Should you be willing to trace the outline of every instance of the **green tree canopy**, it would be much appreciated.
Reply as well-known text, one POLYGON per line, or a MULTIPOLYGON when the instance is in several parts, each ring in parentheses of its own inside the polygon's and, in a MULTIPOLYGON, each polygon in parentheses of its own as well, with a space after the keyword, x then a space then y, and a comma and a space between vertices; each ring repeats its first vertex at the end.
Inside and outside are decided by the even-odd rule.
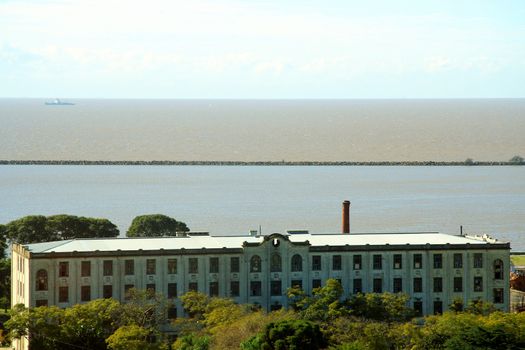
POLYGON ((525 163, 525 162, 524 158, 518 155, 514 156, 509 160, 510 163, 517 164, 521 164, 525 163))
POLYGON ((135 325, 130 325, 128 326, 123 326, 119 328, 110 336, 106 340, 107 345, 109 349, 114 350, 142 350, 153 349, 152 345, 148 343, 147 339, 151 332, 146 328, 135 325))
POLYGON ((5 250, 7 247, 7 229, 5 225, 0 224, 0 259, 3 258, 5 258, 5 250))
POLYGON ((150 237, 171 236, 175 236, 177 232, 187 232, 190 230, 184 222, 180 222, 168 216, 160 214, 151 214, 149 215, 142 215, 134 218, 126 234, 129 237, 150 237))
POLYGON ((60 214, 46 217, 41 215, 26 216, 8 223, 4 229, 6 237, 15 243, 35 243, 76 238, 88 238, 115 237, 119 235, 118 227, 106 219, 82 217, 71 215, 60 214))

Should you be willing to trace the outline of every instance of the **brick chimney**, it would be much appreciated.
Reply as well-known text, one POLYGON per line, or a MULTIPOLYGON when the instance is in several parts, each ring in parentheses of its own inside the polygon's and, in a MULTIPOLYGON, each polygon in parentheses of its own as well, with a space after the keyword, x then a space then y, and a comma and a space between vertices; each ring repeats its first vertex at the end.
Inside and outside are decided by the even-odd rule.
POLYGON ((350 232, 350 201, 346 200, 343 202, 342 217, 342 234, 349 234, 350 232))

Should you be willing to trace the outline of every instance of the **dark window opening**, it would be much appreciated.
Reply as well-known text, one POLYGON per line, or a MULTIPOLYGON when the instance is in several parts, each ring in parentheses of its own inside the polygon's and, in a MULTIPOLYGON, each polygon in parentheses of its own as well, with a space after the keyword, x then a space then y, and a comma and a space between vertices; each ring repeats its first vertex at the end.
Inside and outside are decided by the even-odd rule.
POLYGON ((356 270, 361 270, 362 268, 362 256, 360 255, 354 255, 353 258, 353 269, 356 270))
POLYGON ((271 297, 272 296, 281 296, 282 294, 282 286, 281 281, 271 281, 270 286, 271 297))
POLYGON ((376 270, 381 270, 382 268, 382 256, 380 255, 373 255, 373 269, 376 270))
POLYGON ((41 269, 37 271, 36 278, 36 290, 39 291, 47 291, 48 289, 48 274, 46 270, 42 269, 41 269))
POLYGON ((81 286, 81 301, 86 302, 91 300, 91 290, 90 286, 81 286))
POLYGON ((250 272, 260 272, 261 270, 261 259, 258 255, 254 255, 250 260, 250 272))
POLYGON ((376 293, 382 293, 382 279, 380 278, 376 278, 374 279, 373 280, 373 292, 376 293))
POLYGON ((393 293, 401 293, 402 291, 402 278, 394 278, 393 281, 393 293))
POLYGON ((342 270, 342 259, 341 255, 336 255, 332 256, 332 270, 336 271, 341 270, 342 270))
POLYGON ((250 295, 253 296, 261 296, 262 289, 261 285, 261 281, 251 281, 250 284, 250 295))
POLYGON ((217 282, 210 282, 209 285, 209 295, 212 297, 217 297, 219 294, 219 283, 217 282))
POLYGON ((300 255, 296 254, 292 256, 291 263, 291 271, 294 272, 298 272, 302 271, 302 258, 300 255))
POLYGON ((189 273, 193 273, 194 274, 198 273, 198 258, 189 258, 189 273))
POLYGON ((69 275, 69 263, 67 262, 59 262, 59 277, 68 277, 69 275))
POLYGON ((108 299, 113 297, 113 290, 112 285, 104 285, 103 288, 103 298, 108 299))
POLYGON ((176 298, 177 296, 177 283, 168 283, 168 293, 167 297, 170 299, 176 298))
POLYGON ((483 257, 482 253, 474 253, 474 268, 483 268, 483 257))
POLYGON ((417 277, 413 279, 413 292, 415 293, 419 293, 423 292, 423 283, 422 278, 418 277, 417 277))
POLYGON ((209 271, 211 273, 218 273, 219 271, 219 258, 217 257, 211 257, 209 261, 210 262, 209 271))
POLYGON ((317 255, 313 255, 315 256, 312 256, 312 269, 313 271, 317 271, 321 270, 321 256, 317 255))
POLYGON ((113 261, 111 260, 104 260, 103 263, 103 275, 106 276, 112 276, 113 274, 113 261))
POLYGON ((460 253, 455 253, 453 256, 453 260, 454 268, 458 269, 463 267, 463 255, 460 253))
POLYGON ((353 280, 353 292, 354 294, 361 293, 363 292, 362 283, 362 279, 358 278, 354 279, 353 280))
POLYGON ((239 297, 240 293, 240 285, 239 281, 231 281, 230 284, 230 297, 239 297))
POLYGON ((435 254, 433 255, 434 269, 441 269, 442 267, 442 261, 443 257, 442 254, 435 254))
POLYGON ((454 292, 463 292, 462 277, 454 277, 453 284, 453 288, 454 292))
POLYGON ((177 259, 168 259, 167 262, 167 266, 168 274, 177 274, 177 259))
POLYGON ((400 254, 394 254, 393 259, 393 268, 396 269, 401 269, 402 267, 402 255, 400 254))
POLYGON ((442 278, 440 277, 437 277, 433 278, 433 292, 442 292, 443 286, 442 282, 442 278))
POLYGON ((125 260, 125 275, 134 275, 134 260, 125 260))
POLYGON ((230 272, 233 273, 239 273, 240 271, 240 261, 239 257, 231 257, 230 262, 230 272))
POLYGON ((483 282, 482 277, 474 277, 474 292, 482 292, 483 290, 483 282))
POLYGON ((320 288, 321 286, 321 279, 313 279, 312 282, 312 289, 320 288))
POLYGON ((146 264, 146 274, 149 275, 155 275, 156 273, 156 260, 154 259, 147 259, 146 264))
POLYGON ((414 269, 421 269, 422 267, 422 254, 414 254, 413 257, 413 265, 414 269))
POLYGON ((81 264, 81 276, 84 277, 89 277, 91 274, 91 262, 89 261, 82 261, 81 264))

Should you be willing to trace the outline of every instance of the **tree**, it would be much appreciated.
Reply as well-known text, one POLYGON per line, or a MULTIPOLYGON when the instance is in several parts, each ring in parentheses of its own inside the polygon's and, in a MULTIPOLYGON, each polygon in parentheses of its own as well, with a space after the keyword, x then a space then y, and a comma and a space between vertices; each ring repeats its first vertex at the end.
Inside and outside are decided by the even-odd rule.
POLYGON ((5 225, 0 224, 0 259, 5 258, 5 250, 7 247, 7 229, 5 225))
POLYGON ((0 307, 4 308, 5 312, 7 309, 10 305, 11 295, 11 259, 0 259, 0 307))
POLYGON ((474 165, 474 160, 471 158, 467 158, 464 163, 466 164, 464 165, 474 165))
POLYGON ((303 291, 297 288, 289 288, 287 292, 288 297, 291 299, 292 307, 299 312, 302 318, 309 320, 313 320, 322 321, 340 316, 346 311, 340 301, 343 291, 341 284, 336 279, 327 279, 325 286, 314 289, 312 297, 306 295, 303 291))
POLYGON ((9 222, 6 226, 6 234, 9 240, 10 240, 14 243, 34 243, 54 240, 55 238, 46 226, 47 220, 45 216, 39 215, 31 215, 33 216, 28 216, 9 222))
POLYGON ((129 237, 150 237, 171 236, 175 236, 177 232, 188 232, 189 230, 186 224, 178 221, 173 218, 160 214, 151 214, 149 215, 142 215, 134 218, 131 225, 128 230, 126 235, 129 237))
POLYGON ((205 313, 210 302, 210 298, 205 294, 200 292, 190 291, 180 297, 184 310, 188 313, 190 317, 200 319, 202 319, 205 313))
POLYGON ((509 160, 509 163, 516 164, 524 164, 525 162, 524 158, 518 155, 517 155, 513 157, 509 160))
POLYGON ((351 311, 351 315, 377 321, 390 322, 401 322, 410 320, 414 315, 414 310, 407 306, 409 296, 405 294, 381 293, 369 293, 365 294, 358 294, 352 297, 347 303, 351 311))
POLYGON ((142 350, 153 349, 152 345, 148 343, 147 339, 151 332, 146 328, 135 325, 130 325, 128 326, 123 326, 119 328, 110 336, 106 340, 107 345, 109 349, 114 350, 142 350))

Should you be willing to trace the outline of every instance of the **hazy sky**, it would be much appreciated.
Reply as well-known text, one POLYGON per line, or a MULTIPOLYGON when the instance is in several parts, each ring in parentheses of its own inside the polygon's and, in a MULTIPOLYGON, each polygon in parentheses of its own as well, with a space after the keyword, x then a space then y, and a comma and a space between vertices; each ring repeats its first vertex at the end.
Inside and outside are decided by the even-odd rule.
POLYGON ((48 1, 0 0, 0 97, 173 98, 400 98, 525 97, 525 4, 524 0, 508 1, 461 0, 331 1, 282 0, 253 1, 189 0, 129 1, 100 0, 48 1))

